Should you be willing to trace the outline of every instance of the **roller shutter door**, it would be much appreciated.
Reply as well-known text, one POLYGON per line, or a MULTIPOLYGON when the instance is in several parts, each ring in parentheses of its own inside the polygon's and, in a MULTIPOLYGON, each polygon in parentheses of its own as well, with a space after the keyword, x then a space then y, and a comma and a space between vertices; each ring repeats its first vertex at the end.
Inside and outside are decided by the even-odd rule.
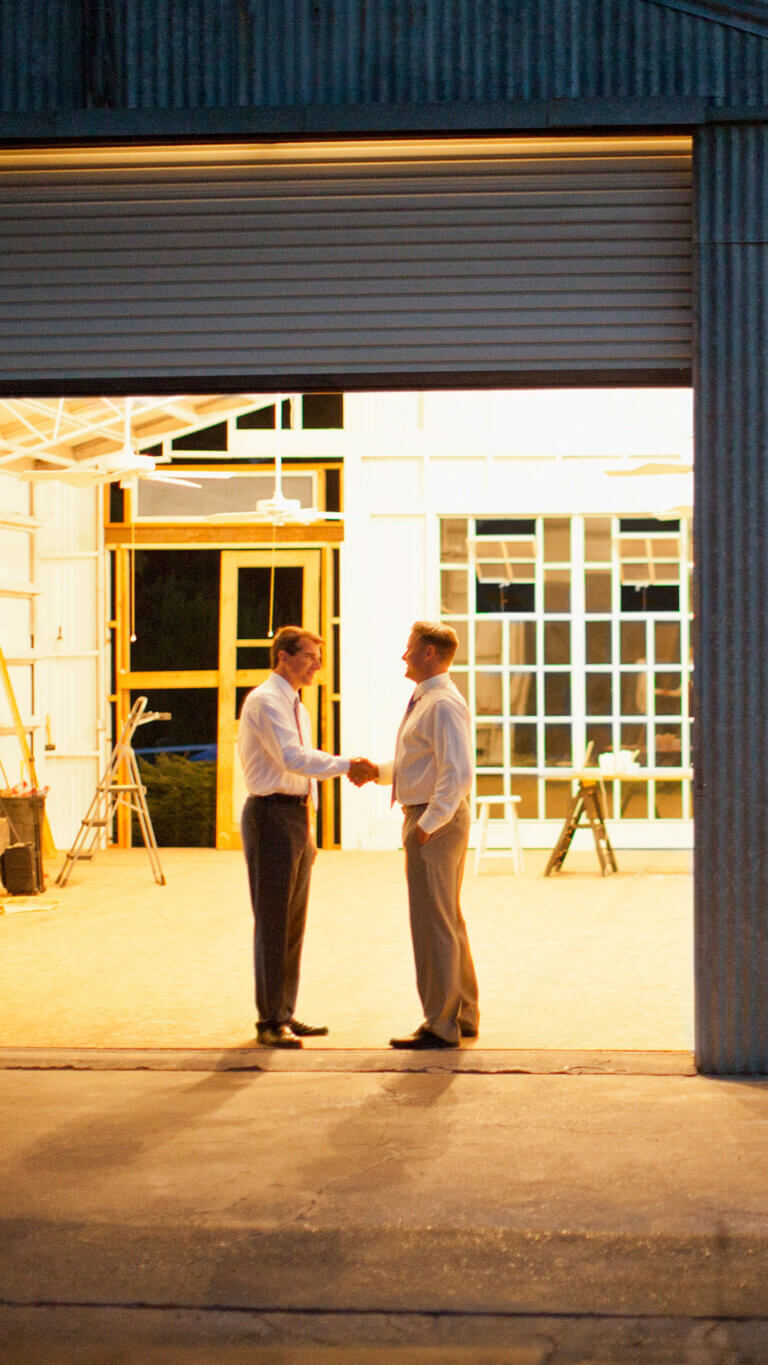
POLYGON ((125 387, 129 380, 185 388, 209 383, 256 387, 269 381, 360 383, 548 379, 554 382, 634 374, 664 381, 687 376, 691 344, 691 150, 689 138, 476 140, 311 145, 75 149, 0 153, 0 348, 0 383, 6 392, 29 386, 125 387))

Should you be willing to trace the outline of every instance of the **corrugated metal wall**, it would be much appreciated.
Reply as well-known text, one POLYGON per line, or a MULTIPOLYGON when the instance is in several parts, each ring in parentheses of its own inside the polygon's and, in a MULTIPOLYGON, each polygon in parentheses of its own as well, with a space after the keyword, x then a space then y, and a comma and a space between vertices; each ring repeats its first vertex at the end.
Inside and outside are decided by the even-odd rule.
POLYGON ((76 108, 187 109, 232 107, 463 103, 580 98, 704 97, 725 103, 768 102, 768 26, 755 19, 753 6, 721 6, 666 4, 661 0, 373 0, 81 0, 0 0, 0 110, 17 112, 76 108))
POLYGON ((348 383, 377 375, 470 377, 476 375, 632 373, 684 379, 690 365, 690 141, 680 138, 652 142, 587 140, 485 150, 458 142, 440 156, 432 143, 396 149, 271 155, 249 148, 1 156, 0 374, 5 388, 90 379, 109 386, 124 378, 210 382, 216 374, 251 384, 259 377, 315 381, 322 374, 348 383))
POLYGON ((698 344, 694 377, 696 394, 696 548, 698 577, 695 732, 697 1058, 702 1070, 722 1072, 768 1072, 768 608, 768 124, 711 126, 699 132, 695 147, 698 260, 698 344))

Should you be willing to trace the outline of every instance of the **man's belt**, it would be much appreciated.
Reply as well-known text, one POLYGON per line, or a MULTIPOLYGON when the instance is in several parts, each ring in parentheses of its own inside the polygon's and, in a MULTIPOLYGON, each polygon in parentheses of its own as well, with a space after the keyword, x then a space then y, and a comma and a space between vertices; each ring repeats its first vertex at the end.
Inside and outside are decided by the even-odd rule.
POLYGON ((255 795, 253 799, 260 801, 294 804, 306 806, 308 799, 308 795, 295 795, 279 792, 260 795, 255 795))

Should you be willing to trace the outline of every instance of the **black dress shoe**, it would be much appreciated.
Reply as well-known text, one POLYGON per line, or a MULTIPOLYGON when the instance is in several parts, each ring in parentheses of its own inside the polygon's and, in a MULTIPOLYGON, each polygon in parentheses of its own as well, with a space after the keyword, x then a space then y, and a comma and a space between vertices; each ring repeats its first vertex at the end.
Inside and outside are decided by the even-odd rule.
POLYGON ((301 1039, 295 1035, 287 1024, 278 1024, 267 1022, 259 1022, 257 1026, 257 1036, 261 1046, 288 1049, 297 1049, 302 1047, 301 1039))
POLYGON ((314 1026, 304 1023, 294 1018, 289 1021, 289 1026, 294 1035, 301 1038, 306 1037, 313 1037, 326 1036, 329 1031, 328 1026, 314 1026))
POLYGON ((390 1046, 397 1049, 421 1050, 458 1048, 459 1044, 455 1042, 449 1042, 426 1028, 421 1028, 412 1034, 405 1037, 390 1039, 390 1046))
POLYGON ((479 1028, 475 1027, 473 1028, 467 1025, 462 1024, 460 1027, 460 1034, 462 1038, 468 1038, 472 1039, 479 1037, 479 1028))

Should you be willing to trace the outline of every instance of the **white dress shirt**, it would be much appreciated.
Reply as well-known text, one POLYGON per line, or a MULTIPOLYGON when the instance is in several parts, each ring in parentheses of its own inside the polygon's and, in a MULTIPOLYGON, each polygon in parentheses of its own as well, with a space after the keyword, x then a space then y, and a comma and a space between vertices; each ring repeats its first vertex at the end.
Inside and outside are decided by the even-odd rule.
POLYGON ((316 778, 325 778, 349 772, 349 761, 306 746, 311 733, 309 712, 300 701, 298 709, 298 730, 294 704, 299 695, 285 678, 273 671, 266 681, 248 693, 241 711, 238 736, 238 747, 248 792, 252 795, 266 795, 276 792, 300 796, 311 794, 316 805, 317 799, 316 778))
POLYGON ((403 718, 397 736, 394 760, 380 765, 378 783, 389 785, 396 778, 396 798, 403 806, 426 804, 427 808, 417 823, 426 833, 431 834, 451 819, 471 786, 472 767, 469 712, 466 703, 447 673, 440 673, 418 684, 413 695, 413 705, 403 718))

